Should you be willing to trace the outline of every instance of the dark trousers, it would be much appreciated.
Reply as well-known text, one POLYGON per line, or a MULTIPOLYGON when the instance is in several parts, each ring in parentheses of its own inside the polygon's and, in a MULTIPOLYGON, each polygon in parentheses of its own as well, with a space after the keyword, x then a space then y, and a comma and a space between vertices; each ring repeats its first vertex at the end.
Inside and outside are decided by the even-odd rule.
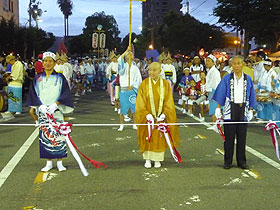
MULTIPOLYGON (((236 151, 236 155, 237 165, 241 165, 246 163, 246 157, 245 153, 246 141, 247 128, 247 124, 225 124, 224 127, 224 133, 225 137, 224 148, 225 152, 224 159, 224 164, 232 164, 234 149, 234 143, 235 137, 237 140, 236 151)), ((232 120, 228 122, 242 122, 244 117, 244 108, 234 104, 233 106, 232 104, 232 120)))

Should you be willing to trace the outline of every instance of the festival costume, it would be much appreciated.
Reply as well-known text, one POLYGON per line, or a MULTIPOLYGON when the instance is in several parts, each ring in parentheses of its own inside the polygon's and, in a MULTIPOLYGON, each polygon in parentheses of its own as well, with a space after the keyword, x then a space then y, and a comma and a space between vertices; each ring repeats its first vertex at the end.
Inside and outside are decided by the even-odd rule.
POLYGON ((8 111, 11 112, 18 112, 18 113, 22 112, 22 85, 24 81, 24 68, 23 64, 19 61, 16 61, 12 66, 11 72, 11 76, 10 74, 12 80, 9 82, 8 83, 8 111))
MULTIPOLYGON (((39 119, 39 124, 47 124, 48 122, 47 117, 42 110, 37 107, 44 105, 49 106, 59 101, 58 109, 53 114, 56 121, 62 123, 64 119, 63 118, 63 114, 72 112, 74 107, 69 87, 67 82, 65 78, 62 74, 53 71, 47 81, 45 73, 36 75, 29 92, 29 95, 27 101, 27 105, 35 108, 39 119)), ((56 130, 51 127, 47 125, 41 125, 39 132, 40 158, 52 159, 59 158, 63 158, 67 156, 67 150, 66 145, 65 136, 60 134, 56 130)))
MULTIPOLYGON (((205 78, 205 82, 203 85, 201 79, 196 85, 196 90, 197 90, 201 93, 199 94, 198 95, 199 98, 204 96, 205 96, 204 99, 205 97, 204 101, 202 98, 200 100, 202 100, 200 103, 202 105, 208 105, 209 103, 209 102, 206 89, 206 80, 205 78)), ((198 101, 198 100, 200 99, 196 100, 198 101)))
POLYGON ((254 81, 256 84, 259 80, 261 76, 265 71, 264 67, 263 64, 264 66, 264 61, 261 61, 253 65, 254 71, 253 70, 254 76, 254 81))
POLYGON ((179 91, 179 95, 183 96, 182 97, 181 101, 182 100, 183 101, 187 101, 188 99, 188 97, 186 95, 186 91, 190 86, 190 84, 189 84, 192 79, 193 81, 193 77, 190 75, 186 76, 185 74, 181 79, 179 85, 178 84, 179 88, 178 86, 179 91))
POLYGON ((207 73, 206 78, 206 91, 208 92, 209 106, 209 114, 210 116, 214 114, 217 106, 216 102, 212 101, 212 98, 215 91, 217 87, 221 80, 220 73, 215 66, 214 64, 209 70, 207 73))
MULTIPOLYGON (((169 83, 165 79, 160 78, 155 82, 150 78, 146 78, 140 85, 138 93, 136 103, 136 107, 135 118, 137 124, 147 124, 147 115, 152 114, 152 117, 156 124, 158 118, 164 114, 166 123, 177 123, 177 120, 173 97, 169 83)), ((164 152, 169 146, 162 132, 155 128, 151 130, 149 126, 143 125, 139 125, 137 131, 138 139, 138 143, 140 151, 143 155, 143 159, 157 161, 164 161, 164 152)), ((178 126, 171 125, 169 128, 173 141, 174 148, 178 147, 180 142, 178 126)))
MULTIPOLYGON (((241 122, 246 121, 250 118, 249 109, 251 107, 255 107, 257 103, 256 100, 255 92, 253 83, 250 77, 243 73, 241 78, 237 80, 234 73, 230 73, 232 74, 227 75, 222 79, 215 92, 213 98, 219 105, 223 106, 223 119, 226 121, 241 122)), ((246 140, 247 124, 224 124, 224 131, 225 139, 224 146, 225 152, 224 159, 224 163, 231 166, 232 162, 234 149, 234 144, 235 136, 237 139, 237 149, 236 154, 237 162, 239 166, 246 164, 246 158, 245 154, 246 140)))
POLYGON ((161 74, 162 78, 167 80, 169 82, 171 89, 172 93, 173 91, 173 89, 175 84, 177 80, 175 67, 171 64, 164 64, 162 68, 162 70, 161 74))
POLYGON ((203 71, 203 65, 201 64, 197 65, 199 66, 195 65, 192 65, 190 68, 190 72, 196 83, 200 81, 200 73, 196 74, 194 74, 192 73, 199 72, 203 71))
POLYGON ((142 81, 142 77, 141 76, 140 71, 133 63, 131 64, 130 73, 130 84, 133 88, 132 90, 128 90, 128 80, 129 64, 124 62, 124 58, 120 57, 118 59, 118 72, 120 76, 120 85, 121 89, 120 94, 120 98, 121 114, 126 115, 128 112, 130 108, 132 113, 136 112, 135 111, 136 96, 138 91, 138 89, 142 81))
POLYGON ((116 79, 116 77, 118 73, 118 63, 116 62, 111 62, 107 68, 106 71, 106 75, 108 75, 108 81, 109 79, 108 83, 109 83, 107 90, 110 96, 111 104, 114 104, 115 99, 114 98, 114 83, 116 79))

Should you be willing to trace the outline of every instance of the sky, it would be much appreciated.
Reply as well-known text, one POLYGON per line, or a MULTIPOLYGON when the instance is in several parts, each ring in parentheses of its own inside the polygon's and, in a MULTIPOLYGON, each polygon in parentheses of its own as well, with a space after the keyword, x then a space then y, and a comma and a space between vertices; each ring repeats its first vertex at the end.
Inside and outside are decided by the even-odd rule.
MULTIPOLYGON (((73 14, 69 18, 69 35, 77 35, 81 34, 87 17, 90 16, 96 12, 104 11, 106 15, 113 15, 117 22, 121 33, 120 37, 126 36, 129 32, 129 0, 72 0, 74 5, 73 10, 73 14)), ((40 0, 41 3, 40 8, 44 11, 48 11, 44 13, 41 18, 42 22, 39 23, 39 27, 48 32, 52 32, 56 36, 64 36, 64 21, 62 13, 59 8, 56 0, 40 0)), ((190 14, 202 22, 213 24, 215 24, 218 19, 213 16, 211 16, 212 10, 216 5, 216 0, 190 0, 190 14)), ((137 34, 141 33, 139 28, 142 24, 142 7, 141 2, 133 1, 132 20, 132 31, 137 34)), ((24 25, 28 25, 28 14, 27 12, 28 8, 29 0, 19 0, 20 16, 20 24, 24 26, 24 25)))

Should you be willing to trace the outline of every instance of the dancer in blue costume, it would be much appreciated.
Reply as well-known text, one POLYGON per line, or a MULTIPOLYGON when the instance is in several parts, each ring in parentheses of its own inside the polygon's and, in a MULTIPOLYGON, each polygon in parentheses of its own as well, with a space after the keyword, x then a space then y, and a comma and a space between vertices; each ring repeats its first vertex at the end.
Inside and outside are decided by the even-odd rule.
POLYGON ((65 137, 56 131, 53 127, 48 125, 50 121, 45 113, 51 113, 54 117, 57 122, 62 123, 64 119, 63 114, 66 113, 72 112, 74 107, 69 87, 66 79, 61 73, 57 73, 54 69, 56 63, 55 54, 51 52, 45 52, 43 55, 43 65, 46 72, 36 75, 30 88, 29 95, 27 101, 27 105, 31 107, 30 113, 34 120, 38 120, 41 125, 39 132, 40 158, 44 158, 47 159, 47 163, 45 167, 40 170, 43 171, 48 171, 53 168, 52 159, 57 159, 57 167, 59 171, 63 171, 67 169, 62 165, 62 158, 67 157, 67 151, 65 137))

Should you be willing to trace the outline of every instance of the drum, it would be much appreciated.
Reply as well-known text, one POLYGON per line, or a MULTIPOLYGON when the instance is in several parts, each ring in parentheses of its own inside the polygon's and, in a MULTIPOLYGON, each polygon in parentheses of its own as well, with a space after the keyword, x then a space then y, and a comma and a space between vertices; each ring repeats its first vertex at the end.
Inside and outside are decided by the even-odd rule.
POLYGON ((6 92, 2 90, 0 90, 0 112, 4 112, 7 111, 8 107, 8 98, 6 92))

